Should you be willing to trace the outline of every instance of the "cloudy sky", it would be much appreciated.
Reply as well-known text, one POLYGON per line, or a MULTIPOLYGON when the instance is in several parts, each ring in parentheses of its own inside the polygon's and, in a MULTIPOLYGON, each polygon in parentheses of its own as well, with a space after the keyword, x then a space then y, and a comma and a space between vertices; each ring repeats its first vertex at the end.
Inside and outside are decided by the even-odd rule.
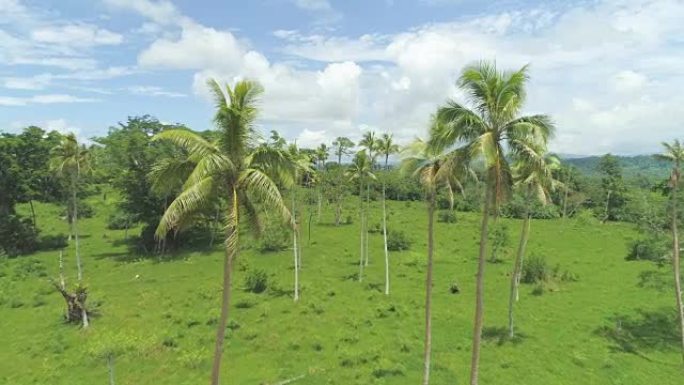
POLYGON ((259 80, 265 88, 259 125, 265 130, 276 129, 305 147, 340 136, 359 137, 365 130, 390 131, 401 141, 424 135, 429 116, 446 98, 462 96, 453 84, 463 66, 481 59, 495 60, 500 68, 516 68, 528 63, 532 66, 526 112, 551 114, 559 128, 551 148, 557 152, 575 154, 633 154, 657 151, 660 142, 684 133, 678 112, 684 104, 684 21, 684 0, 339 0, 173 0, 0 0, 0 131, 15 132, 30 124, 76 133, 83 138, 106 134, 108 127, 133 115, 150 114, 165 122, 180 122, 200 131, 211 127, 212 104, 207 97, 206 80, 213 77, 229 82, 246 77, 259 80))

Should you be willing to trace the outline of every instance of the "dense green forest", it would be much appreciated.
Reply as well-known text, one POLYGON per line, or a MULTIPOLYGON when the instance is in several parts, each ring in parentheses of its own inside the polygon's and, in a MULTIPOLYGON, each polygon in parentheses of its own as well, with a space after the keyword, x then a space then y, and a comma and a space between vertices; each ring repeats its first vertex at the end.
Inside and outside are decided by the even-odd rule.
POLYGON ((344 136, 312 148, 300 148, 277 133, 257 131, 258 101, 264 91, 258 83, 244 79, 233 84, 208 83, 216 105, 213 130, 199 131, 180 124, 167 125, 150 116, 131 117, 109 128, 105 136, 88 139, 29 126, 18 134, 0 133, 0 355, 0 382, 15 384, 44 383, 194 384, 209 381, 213 384, 338 384, 481 383, 568 384, 572 383, 673 384, 682 382, 684 322, 680 277, 678 227, 681 222, 679 169, 684 150, 678 140, 664 146, 662 155, 563 159, 550 154, 547 147, 557 128, 547 115, 522 116, 528 67, 506 72, 485 61, 465 68, 458 83, 467 100, 451 100, 436 109, 424 139, 398 144, 391 133, 366 132, 357 143, 344 136))

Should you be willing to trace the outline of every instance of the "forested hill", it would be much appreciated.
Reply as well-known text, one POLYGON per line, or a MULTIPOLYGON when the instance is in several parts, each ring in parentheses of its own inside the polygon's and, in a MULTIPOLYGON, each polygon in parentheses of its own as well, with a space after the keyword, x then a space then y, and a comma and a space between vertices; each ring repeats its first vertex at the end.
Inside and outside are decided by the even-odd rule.
MULTIPOLYGON (((636 156, 615 156, 619 161, 623 169, 623 175, 628 178, 641 176, 657 178, 663 178, 667 176, 669 172, 669 167, 667 163, 656 159, 651 155, 638 155, 636 156)), ((583 174, 589 176, 595 176, 598 174, 597 167, 602 156, 577 157, 565 155, 561 155, 563 162, 574 166, 583 174)))

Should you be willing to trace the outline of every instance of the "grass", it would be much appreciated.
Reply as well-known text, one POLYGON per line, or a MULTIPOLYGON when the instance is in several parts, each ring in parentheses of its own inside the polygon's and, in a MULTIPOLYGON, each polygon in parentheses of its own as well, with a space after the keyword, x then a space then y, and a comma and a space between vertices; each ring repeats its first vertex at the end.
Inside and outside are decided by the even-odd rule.
MULTIPOLYGON (((391 253, 391 296, 383 295, 384 271, 381 234, 370 235, 370 265, 361 284, 354 279, 358 266, 358 224, 332 227, 332 208, 326 208, 320 225, 313 225, 310 245, 304 228, 301 302, 292 303, 292 252, 260 253, 248 240, 236 266, 235 293, 223 367, 223 384, 273 384, 296 377, 294 384, 417 384, 421 377, 426 233, 426 215, 423 203, 389 202, 389 228, 406 232, 412 242, 410 250, 391 253), (268 273, 268 289, 259 295, 243 290, 246 276, 257 269, 268 273)), ((106 230, 105 220, 114 209, 114 196, 104 203, 99 196, 90 198, 97 215, 81 221, 84 273, 92 301, 100 302, 99 314, 87 331, 62 323, 63 299, 49 287, 48 278, 57 276, 57 251, 51 251, 0 262, 0 383, 65 385, 107 383, 107 355, 115 356, 117 384, 201 384, 209 381, 215 324, 219 313, 222 251, 186 252, 161 261, 130 256, 123 242, 124 231, 106 230)), ((481 366, 481 384, 681 384, 684 379, 677 342, 674 301, 667 267, 660 269, 648 262, 626 262, 627 242, 636 236, 629 225, 550 220, 533 222, 528 252, 545 256, 548 263, 575 274, 579 280, 551 285, 540 295, 533 295, 536 285, 522 285, 521 298, 516 309, 519 337, 510 342, 505 336, 509 282, 514 247, 501 255, 503 263, 486 265, 485 330, 481 366), (668 282, 664 285, 645 285, 643 279, 668 282)), ((432 384, 467 384, 470 357, 479 215, 459 212, 457 223, 437 223, 434 289, 434 322, 432 384), (449 290, 456 283, 459 293, 449 290)), ((57 217, 60 209, 52 205, 36 204, 42 234, 67 233, 66 224, 57 217)), ((69 282, 74 282, 76 270, 72 248, 65 253, 69 282)), ((513 242, 517 241, 520 221, 506 220, 513 242)), ((381 220, 376 202, 369 226, 381 220)), ((346 215, 356 204, 350 200, 346 215)))

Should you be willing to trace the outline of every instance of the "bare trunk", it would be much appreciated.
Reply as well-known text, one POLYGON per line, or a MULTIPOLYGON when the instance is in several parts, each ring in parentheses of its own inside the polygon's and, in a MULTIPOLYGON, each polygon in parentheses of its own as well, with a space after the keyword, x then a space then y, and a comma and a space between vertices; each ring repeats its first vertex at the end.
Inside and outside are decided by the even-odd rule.
POLYGON ((321 218, 322 210, 322 203, 323 197, 322 199, 322 194, 319 187, 318 195, 317 208, 317 222, 320 222, 321 218))
POLYGON ((37 224, 36 215, 32 199, 29 199, 29 203, 32 217, 32 223, 34 230, 37 230, 37 224))
POLYGON ((335 226, 339 226, 341 221, 342 210, 341 203, 341 199, 338 199, 336 203, 335 225, 335 226))
POLYGON ((508 314, 509 318, 509 336, 514 337, 514 319, 513 315, 515 302, 518 301, 519 286, 523 263, 524 255, 528 237, 530 224, 530 216, 526 209, 525 218, 522 228, 520 241, 512 275, 511 276, 511 284, 509 300, 509 310, 508 314))
POLYGON ((562 214, 563 219, 565 219, 567 216, 567 203, 569 191, 568 185, 566 180, 566 182, 564 194, 562 214))
POLYGON ((491 191, 492 187, 488 186, 485 198, 481 228, 481 233, 478 262, 478 268, 476 280, 476 306, 474 319, 471 366, 470 381, 471 385, 478 385, 479 366, 481 343, 481 337, 483 326, 484 305, 483 301, 484 291, 484 271, 486 263, 487 244, 488 236, 488 222, 490 214, 490 207, 493 196, 491 191))
POLYGON ((434 192, 429 193, 428 212, 428 258, 427 263, 426 286, 425 313, 425 333, 424 356, 424 360, 423 385, 428 385, 429 383, 431 352, 431 310, 432 288, 433 275, 434 231, 434 192))
POLYGON ((365 219, 364 224, 365 230, 364 228, 365 244, 365 265, 368 266, 369 264, 369 256, 368 247, 369 243, 368 228, 368 219, 370 204, 370 198, 369 200, 370 192, 370 182, 366 184, 367 191, 366 198, 365 219))
POLYGON ((383 238, 384 244, 385 266, 385 294, 389 296, 390 287, 389 264, 389 258, 387 238, 387 221, 386 208, 385 185, 383 181, 383 191, 382 204, 383 214, 382 212, 383 218, 383 238))
MULTIPOLYGON (((220 318, 217 327, 214 356, 211 379, 211 385, 219 385, 220 377, 220 369, 223 352, 223 345, 225 337, 225 331, 229 314, 230 305, 233 268, 233 262, 237 254, 238 248, 238 236, 237 219, 234 224, 229 224, 226 231, 226 242, 223 273, 224 273, 223 282, 223 289, 220 318), (232 238, 236 238, 234 242, 229 242, 232 238)), ((237 198, 237 192, 233 189, 232 205, 233 215, 237 216, 238 205, 237 198)))
POLYGON ((60 287, 64 290, 66 289, 65 284, 64 272, 63 265, 63 250, 60 250, 59 255, 59 271, 60 283, 60 287))
POLYGON ((294 301, 299 301, 299 258, 298 235, 297 237, 298 230, 296 212, 295 193, 293 189, 292 198, 292 208, 293 232, 293 240, 294 262, 294 301))
POLYGON ((680 261, 680 249, 678 237, 678 228, 677 223, 678 219, 677 214, 677 197, 679 177, 679 166, 677 163, 676 168, 672 193, 673 206, 672 209, 672 220, 673 242, 673 266, 676 300, 676 301, 680 324, 680 332, 682 347, 682 358, 684 363, 684 306, 682 302, 681 272, 680 261))
POLYGON ((603 222, 605 223, 609 218, 609 206, 610 198, 612 191, 608 191, 606 201, 605 207, 604 218, 603 222))
POLYGON ((72 231, 74 235, 75 245, 75 249, 77 268, 77 275, 78 283, 82 282, 82 268, 80 256, 79 238, 78 229, 78 217, 77 200, 76 191, 77 185, 74 179, 72 182, 72 216, 73 214, 72 223, 72 231))
POLYGON ((359 208, 360 216, 360 227, 361 231, 360 236, 360 256, 359 269, 360 267, 359 276, 359 282, 361 282, 363 278, 364 256, 365 244, 364 240, 366 235, 364 225, 365 217, 364 213, 363 196, 363 184, 364 183, 360 182, 360 189, 359 194, 360 204, 359 208))

